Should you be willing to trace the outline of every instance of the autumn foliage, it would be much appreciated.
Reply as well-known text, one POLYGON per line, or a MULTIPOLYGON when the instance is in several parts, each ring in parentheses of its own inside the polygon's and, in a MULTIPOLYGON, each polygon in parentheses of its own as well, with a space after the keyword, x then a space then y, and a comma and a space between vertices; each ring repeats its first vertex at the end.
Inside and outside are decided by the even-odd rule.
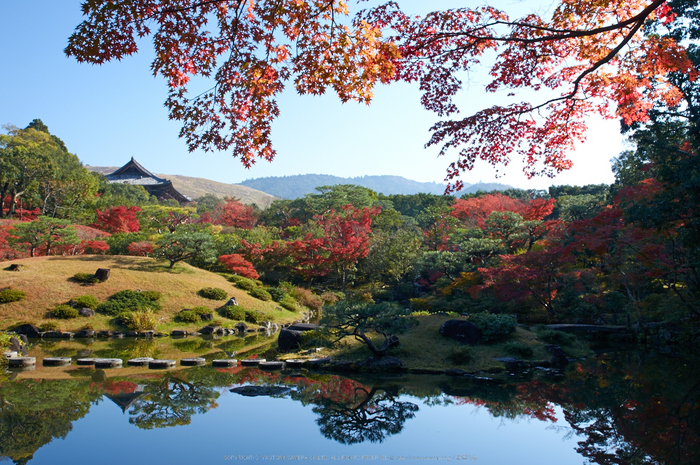
POLYGON ((112 233, 138 232, 140 228, 139 222, 136 217, 136 213, 142 210, 138 206, 133 206, 128 208, 124 206, 104 208, 104 211, 96 210, 97 221, 92 225, 97 228, 112 233))
POLYGON ((246 205, 236 199, 226 198, 223 202, 219 203, 212 214, 213 219, 210 221, 214 224, 239 228, 244 229, 250 229, 254 227, 257 221, 254 208, 250 205, 246 205))
POLYGON ((242 255, 238 254, 221 255, 218 260, 226 269, 232 273, 248 278, 255 279, 259 278, 259 276, 252 264, 248 261, 244 259, 242 255))

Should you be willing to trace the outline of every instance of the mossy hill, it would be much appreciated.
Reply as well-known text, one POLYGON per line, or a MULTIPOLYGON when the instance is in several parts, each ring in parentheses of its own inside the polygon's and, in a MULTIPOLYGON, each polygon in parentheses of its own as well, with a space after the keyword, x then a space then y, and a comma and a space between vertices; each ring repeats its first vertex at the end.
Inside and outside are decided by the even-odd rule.
POLYGON ((173 328, 196 329, 202 327, 203 323, 183 323, 174 321, 176 314, 186 308, 204 306, 212 309, 216 323, 226 326, 233 326, 236 322, 222 317, 216 310, 226 302, 207 299, 197 294, 199 290, 209 287, 221 288, 237 300, 240 307, 264 313, 266 320, 284 323, 301 319, 302 314, 281 309, 276 302, 256 299, 243 290, 237 288, 223 276, 182 263, 169 270, 166 262, 146 257, 85 255, 68 257, 52 256, 15 260, 10 263, 22 265, 19 271, 8 271, 10 262, 6 262, 0 271, 0 281, 3 287, 18 288, 26 293, 25 299, 0 305, 0 329, 10 328, 20 323, 28 322, 40 326, 49 322, 59 326, 62 331, 73 331, 89 325, 96 329, 110 329, 111 316, 98 313, 93 317, 62 320, 50 318, 49 311, 58 305, 80 296, 93 295, 102 303, 118 291, 125 290, 157 291, 162 295, 161 302, 162 309, 157 312, 158 330, 166 332, 173 328), (93 273, 99 268, 111 269, 108 281, 95 284, 81 284, 71 278, 77 273, 93 273))

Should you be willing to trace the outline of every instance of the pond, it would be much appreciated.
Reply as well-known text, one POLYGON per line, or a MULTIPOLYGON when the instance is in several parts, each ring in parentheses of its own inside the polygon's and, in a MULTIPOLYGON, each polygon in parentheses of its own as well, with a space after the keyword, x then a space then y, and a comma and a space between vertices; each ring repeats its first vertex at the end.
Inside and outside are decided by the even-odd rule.
MULTIPOLYGON (((532 370, 516 376, 503 373, 480 378, 452 377, 441 375, 347 376, 303 370, 264 371, 257 368, 178 367, 168 371, 132 367, 98 370, 87 367, 42 367, 40 357, 58 354, 71 357, 84 356, 86 350, 111 356, 150 356, 175 350, 162 341, 150 346, 138 341, 83 344, 66 341, 32 348, 38 362, 35 370, 0 374, 0 458, 19 463, 221 463, 237 461, 253 463, 326 462, 349 463, 436 463, 517 464, 648 463, 681 464, 700 463, 700 381, 697 361, 631 352, 611 352, 570 364, 562 377, 543 370, 532 370)), ((218 346, 241 345, 241 341, 189 341, 187 348, 214 357, 218 346)), ((253 348, 261 339, 247 340, 253 348)))

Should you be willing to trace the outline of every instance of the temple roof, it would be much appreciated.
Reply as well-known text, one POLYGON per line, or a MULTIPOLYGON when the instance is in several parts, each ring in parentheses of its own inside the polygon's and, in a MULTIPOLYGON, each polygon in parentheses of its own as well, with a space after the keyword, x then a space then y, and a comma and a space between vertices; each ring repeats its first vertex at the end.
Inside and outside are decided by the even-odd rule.
POLYGON ((159 200, 170 199, 174 199, 183 204, 191 201, 191 199, 178 192, 173 186, 171 181, 157 176, 152 173, 132 158, 129 162, 106 177, 109 183, 124 183, 134 185, 141 185, 152 195, 156 196, 159 200))

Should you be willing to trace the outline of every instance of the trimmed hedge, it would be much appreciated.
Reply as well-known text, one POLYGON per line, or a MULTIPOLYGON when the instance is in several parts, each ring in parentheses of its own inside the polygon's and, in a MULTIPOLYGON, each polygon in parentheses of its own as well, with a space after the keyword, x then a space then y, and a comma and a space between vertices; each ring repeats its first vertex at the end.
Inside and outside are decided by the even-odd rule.
POLYGON ((280 302, 288 295, 284 290, 277 287, 269 287, 271 288, 267 288, 267 291, 270 295, 273 300, 277 302, 280 302))
POLYGON ((99 300, 95 297, 91 295, 80 296, 72 299, 76 303, 74 307, 77 308, 88 308, 93 310, 97 308, 99 304, 99 300))
POLYGON ((18 289, 12 288, 8 288, 6 289, 0 290, 0 304, 9 303, 18 301, 22 300, 26 297, 26 293, 18 289))
POLYGON ((237 287, 244 290, 248 291, 262 286, 262 282, 260 281, 247 278, 237 275, 230 275, 227 279, 231 282, 237 287))
POLYGON ((213 300, 228 300, 228 294, 225 290, 218 288, 203 288, 198 291, 198 294, 202 297, 213 300))
POLYGON ((69 319, 78 318, 79 314, 78 310, 74 308, 69 305, 63 304, 64 305, 59 305, 54 308, 50 313, 52 318, 63 319, 69 319))
POLYGON ((191 310, 183 310, 177 314, 177 318, 180 322, 189 323, 196 323, 201 321, 201 318, 199 314, 191 310))
POLYGON ((270 293, 264 289, 260 288, 256 288, 248 292, 249 295, 263 301, 271 301, 272 297, 270 293))
POLYGON ((82 283, 87 284, 92 284, 99 283, 100 281, 94 274, 88 273, 77 273, 72 276, 72 280, 82 283))
POLYGON ((161 296, 159 292, 155 291, 151 291, 141 292, 129 290, 122 290, 109 297, 107 301, 97 306, 97 311, 110 315, 116 316, 124 312, 131 312, 149 309, 153 311, 157 311, 161 309, 159 300, 161 296))
POLYGON ((469 315, 469 320, 478 326, 482 334, 482 341, 485 343, 493 343, 505 339, 512 334, 516 330, 517 322, 515 315, 505 314, 493 314, 486 312, 482 312, 469 315))
POLYGON ((245 320, 246 316, 246 311, 243 307, 236 305, 230 305, 232 306, 227 306, 223 308, 222 313, 223 316, 229 319, 241 321, 245 320))

